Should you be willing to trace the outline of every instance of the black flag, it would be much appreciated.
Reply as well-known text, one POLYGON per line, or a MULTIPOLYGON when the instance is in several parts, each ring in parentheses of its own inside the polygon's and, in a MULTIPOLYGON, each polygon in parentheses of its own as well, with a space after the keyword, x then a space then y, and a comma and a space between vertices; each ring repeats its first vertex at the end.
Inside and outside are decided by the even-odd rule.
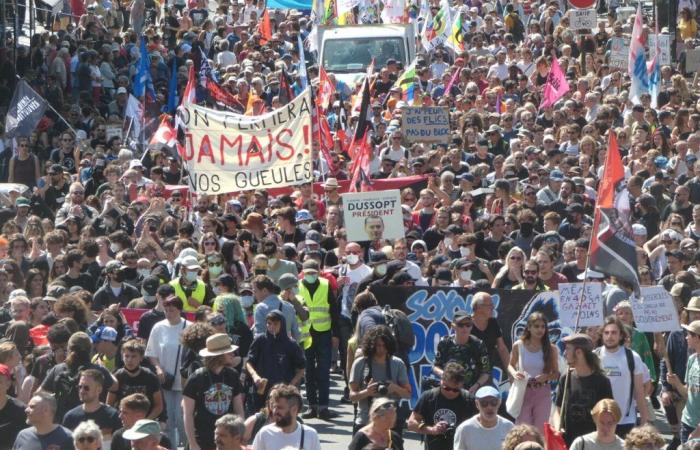
POLYGON ((42 118, 48 106, 47 101, 39 95, 21 78, 17 85, 6 117, 5 126, 5 135, 11 138, 17 136, 29 136, 42 118))

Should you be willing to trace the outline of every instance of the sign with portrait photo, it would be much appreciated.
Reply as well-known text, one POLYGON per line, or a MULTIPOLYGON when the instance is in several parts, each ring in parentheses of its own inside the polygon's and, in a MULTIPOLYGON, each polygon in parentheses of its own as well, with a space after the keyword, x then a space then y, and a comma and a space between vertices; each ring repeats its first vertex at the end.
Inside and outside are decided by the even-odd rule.
POLYGON ((380 239, 395 239, 404 237, 403 218, 399 190, 378 191, 342 194, 344 221, 348 236, 348 241, 372 241, 380 239))

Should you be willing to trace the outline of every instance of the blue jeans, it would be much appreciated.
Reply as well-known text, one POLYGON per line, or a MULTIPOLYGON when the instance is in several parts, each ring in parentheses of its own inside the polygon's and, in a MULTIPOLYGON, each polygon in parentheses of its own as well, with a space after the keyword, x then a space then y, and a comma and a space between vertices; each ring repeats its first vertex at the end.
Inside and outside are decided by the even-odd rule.
POLYGON ((312 346, 305 350, 306 362, 306 392, 309 406, 313 408, 327 408, 329 404, 330 376, 332 341, 332 336, 331 331, 319 332, 311 329, 310 333, 312 337, 312 346))
POLYGON ((690 434, 695 430, 695 426, 690 426, 686 424, 681 422, 681 428, 680 432, 681 438, 681 444, 685 444, 689 439, 690 438, 690 434))
POLYGON ((174 447, 184 445, 188 441, 185 433, 183 416, 181 404, 182 400, 182 391, 173 391, 163 389, 163 393, 167 415, 167 435, 174 447))

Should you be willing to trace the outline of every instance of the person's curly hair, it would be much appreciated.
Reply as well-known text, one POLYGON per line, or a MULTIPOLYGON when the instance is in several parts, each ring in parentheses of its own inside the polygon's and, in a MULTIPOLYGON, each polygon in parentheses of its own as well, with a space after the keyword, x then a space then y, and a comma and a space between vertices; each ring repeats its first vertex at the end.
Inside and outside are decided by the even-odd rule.
POLYGON ((644 425, 632 429, 627 435, 624 442, 624 450, 630 450, 642 448, 651 444, 654 448, 659 449, 665 445, 665 440, 654 426, 650 425, 644 425))
POLYGON ((195 352, 197 352, 206 347, 206 341, 208 337, 216 333, 215 329, 209 324, 205 322, 195 322, 184 330, 181 337, 181 342, 183 346, 190 349, 195 352))
POLYGON ((54 311, 64 317, 68 316, 74 319, 81 329, 86 329, 88 324, 89 311, 84 301, 78 296, 74 294, 66 294, 59 298, 54 307, 54 311))
POLYGON ((377 325, 366 332, 366 333, 362 340, 361 350, 364 356, 369 358, 373 356, 375 352, 376 339, 382 339, 389 355, 394 355, 396 351, 396 342, 389 328, 385 325, 377 325))
POLYGON ((506 435, 503 443, 502 450, 514 450, 517 445, 523 442, 533 440, 544 447, 544 441, 541 434, 537 428, 528 424, 520 424, 514 426, 506 435))

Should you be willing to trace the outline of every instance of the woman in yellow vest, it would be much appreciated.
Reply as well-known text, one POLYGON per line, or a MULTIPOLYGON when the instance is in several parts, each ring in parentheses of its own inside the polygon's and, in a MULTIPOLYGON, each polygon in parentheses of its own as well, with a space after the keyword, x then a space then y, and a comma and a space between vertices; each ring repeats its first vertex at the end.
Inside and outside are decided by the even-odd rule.
POLYGON ((181 260, 180 276, 174 279, 169 283, 175 291, 175 295, 183 302, 184 312, 194 312, 202 305, 210 305, 215 295, 213 291, 199 276, 201 267, 195 256, 187 256, 181 260))

